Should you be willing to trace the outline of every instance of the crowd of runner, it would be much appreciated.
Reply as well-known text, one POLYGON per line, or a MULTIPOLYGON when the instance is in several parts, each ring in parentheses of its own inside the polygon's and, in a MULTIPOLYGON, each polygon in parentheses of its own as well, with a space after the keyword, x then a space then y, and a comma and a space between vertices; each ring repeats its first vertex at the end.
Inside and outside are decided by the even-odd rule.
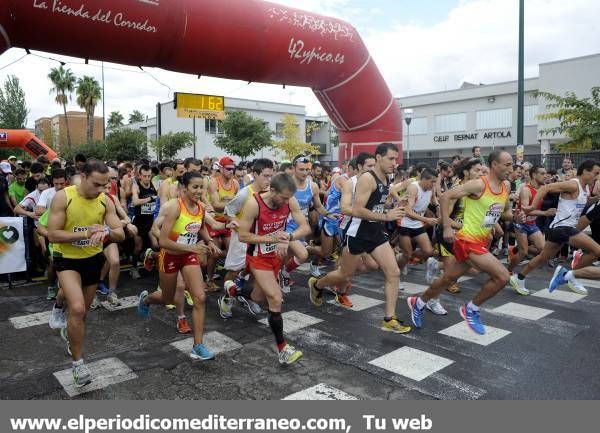
POLYGON ((350 292, 355 273, 380 272, 384 277, 385 304, 380 326, 383 331, 406 333, 423 326, 425 309, 436 315, 448 314, 438 298, 444 290, 453 295, 461 290, 457 281, 464 274, 484 273, 489 277, 472 300, 460 307, 459 313, 474 333, 485 334, 479 306, 508 285, 519 295, 528 296, 527 277, 534 269, 550 266, 549 292, 564 284, 575 293, 588 294, 580 278, 600 279, 600 267, 592 266, 600 256, 600 163, 588 159, 575 168, 567 157, 557 172, 527 162, 515 163, 509 152, 493 151, 484 159, 474 147, 473 157, 439 161, 436 168, 421 163, 404 171, 397 166, 398 150, 394 144, 381 143, 373 154, 361 153, 340 167, 330 168, 303 155, 279 164, 262 158, 238 165, 229 157, 154 162, 146 161, 107 163, 77 155, 73 161, 49 160, 43 155, 35 161, 18 161, 13 157, 0 163, 0 216, 23 216, 29 220, 32 264, 43 265, 48 279, 47 300, 54 301, 49 326, 59 331, 73 360, 73 378, 76 386, 86 386, 93 376, 82 360, 86 313, 98 307, 101 300, 118 307, 120 268, 130 266, 130 278, 140 278, 140 273, 158 275, 156 289, 139 294, 138 315, 148 319, 153 304, 174 310, 175 329, 180 333, 192 333, 194 341, 190 356, 203 361, 215 356, 203 342, 206 301, 213 291, 222 319, 232 318, 236 303, 253 316, 265 313, 275 339, 280 364, 294 364, 303 354, 285 340, 282 311, 283 299, 291 290, 306 291, 309 302, 319 308, 327 290, 341 307, 353 308, 350 292), (407 299, 406 324, 397 316, 398 291, 404 288, 400 276, 417 263, 426 263, 427 291, 407 299), (292 282, 295 270, 306 262, 310 271, 308 289, 292 282), (185 305, 191 306, 191 326, 186 317, 185 305), (334 269, 324 275, 322 266, 334 269), (499 261, 506 255, 507 266, 499 261))

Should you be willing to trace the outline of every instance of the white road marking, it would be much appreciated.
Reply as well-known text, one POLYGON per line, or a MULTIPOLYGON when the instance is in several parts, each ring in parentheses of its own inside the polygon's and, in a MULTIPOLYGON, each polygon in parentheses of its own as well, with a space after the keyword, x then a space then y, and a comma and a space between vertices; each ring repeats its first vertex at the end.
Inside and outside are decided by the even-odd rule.
MULTIPOLYGON (((296 311, 283 312, 282 314, 284 326, 284 333, 287 333, 311 326, 318 323, 322 322, 322 320, 296 311)), ((264 325, 268 326, 268 318, 264 318, 258 321, 264 325)))
POLYGON ((438 333, 455 338, 478 344, 483 346, 487 346, 510 334, 510 331, 500 329, 485 325, 485 335, 480 335, 471 330, 465 322, 463 321, 440 331, 438 333))
POLYGON ((402 285, 404 286, 404 290, 402 290, 398 293, 403 294, 414 295, 423 293, 426 289, 427 291, 428 286, 413 283, 404 281, 403 282, 401 278, 402 285))
POLYGON ((577 279, 587 288, 591 287, 594 288, 600 288, 600 282, 599 280, 595 280, 583 279, 579 278, 581 279, 577 279))
POLYGON ((538 297, 570 303, 573 303, 582 299, 587 295, 581 295, 576 293, 570 292, 563 290, 555 290, 554 292, 550 293, 548 289, 543 289, 532 294, 532 296, 538 297))
POLYGON ((345 392, 324 383, 319 384, 314 386, 287 396, 282 399, 284 400, 358 400, 358 398, 345 392))
POLYGON ((328 303, 338 306, 342 308, 354 311, 362 311, 384 303, 384 301, 355 294, 352 294, 348 296, 353 304, 353 308, 346 308, 341 306, 333 299, 328 301, 328 303))
POLYGON ((93 381, 89 384, 80 388, 75 387, 71 368, 53 373, 56 378, 70 397, 72 397, 92 391, 105 388, 110 385, 130 380, 137 378, 137 375, 124 363, 117 358, 108 358, 86 364, 93 376, 93 381))
MULTIPOLYGON (((204 334, 203 342, 210 351, 216 354, 236 350, 243 347, 243 345, 223 334, 216 331, 212 331, 204 334)), ((192 349, 194 342, 194 337, 183 339, 169 344, 187 355, 189 355, 192 349)))
POLYGON ((116 306, 112 305, 106 301, 102 301, 101 304, 102 307, 109 311, 116 311, 133 307, 137 307, 139 300, 139 296, 126 296, 128 297, 118 298, 122 305, 116 306))
POLYGON ((516 317, 531 320, 538 320, 554 312, 552 310, 546 309, 510 302, 492 310, 490 310, 494 312, 516 317))
POLYGON ((371 361, 368 363, 416 381, 421 381, 436 372, 454 363, 452 360, 423 351, 405 346, 371 361))
POLYGON ((43 324, 48 325, 48 322, 51 315, 51 311, 45 311, 37 313, 22 316, 12 317, 8 319, 16 329, 21 329, 33 326, 41 325, 43 324))

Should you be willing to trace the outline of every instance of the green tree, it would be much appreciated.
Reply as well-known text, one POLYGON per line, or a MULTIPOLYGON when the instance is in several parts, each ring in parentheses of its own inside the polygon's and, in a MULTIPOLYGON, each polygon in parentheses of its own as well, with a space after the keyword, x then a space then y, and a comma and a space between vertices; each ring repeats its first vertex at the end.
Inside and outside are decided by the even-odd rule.
POLYGON ((97 103, 101 100, 102 94, 102 89, 96 78, 89 76, 84 76, 78 79, 77 84, 77 102, 80 107, 84 109, 86 113, 87 129, 87 142, 89 143, 93 141, 94 119, 94 113, 97 103))
POLYGON ((578 98, 574 93, 569 92, 564 96, 555 95, 547 92, 536 92, 536 96, 545 98, 547 107, 553 111, 537 115, 540 120, 557 120, 559 125, 539 131, 544 135, 552 135, 563 134, 570 138, 569 142, 558 146, 558 151, 571 151, 595 149, 600 149, 600 87, 592 87, 590 98, 578 98))
POLYGON ((223 131, 223 134, 216 137, 214 144, 229 154, 235 155, 244 160, 258 151, 271 145, 271 137, 272 133, 262 120, 255 118, 244 112, 228 112, 224 121, 221 124, 219 129, 223 131))
POLYGON ((13 75, 9 75, 4 83, 4 92, 0 87, 0 127, 7 129, 21 129, 25 128, 28 111, 25 99, 25 94, 19 83, 19 79, 13 75))
POLYGON ((108 159, 120 161, 134 161, 147 156, 147 138, 144 131, 125 128, 112 131, 107 135, 105 145, 106 143, 106 154, 108 159))
POLYGON ((85 143, 78 146, 62 149, 59 155, 66 160, 72 160, 77 153, 81 153, 85 155, 89 158, 95 158, 103 161, 112 157, 107 154, 106 144, 101 140, 97 140, 97 141, 85 143))
POLYGON ((71 70, 69 69, 65 69, 62 65, 58 68, 52 68, 48 76, 54 87, 50 89, 50 93, 55 93, 56 95, 55 100, 57 104, 62 105, 64 113, 67 133, 67 145, 69 149, 72 146, 66 106, 75 88, 76 79, 71 70))
POLYGON ((124 116, 118 111, 112 111, 109 115, 107 123, 107 128, 110 129, 117 128, 123 126, 124 116))
POLYGON ((162 135, 158 138, 152 141, 151 142, 151 146, 157 155, 159 160, 166 159, 171 159, 182 149, 192 146, 195 142, 195 138, 193 134, 189 132, 179 132, 177 133, 170 133, 162 135))
POLYGON ((301 134, 299 125, 296 122, 296 118, 290 114, 285 114, 283 121, 283 127, 281 133, 281 139, 273 141, 272 147, 278 155, 283 155, 285 159, 290 160, 300 154, 308 154, 315 155, 319 154, 319 147, 303 141, 301 138, 304 132, 301 134))
POLYGON ((146 116, 144 114, 137 110, 134 110, 129 116, 129 123, 133 123, 145 121, 146 120, 146 116))

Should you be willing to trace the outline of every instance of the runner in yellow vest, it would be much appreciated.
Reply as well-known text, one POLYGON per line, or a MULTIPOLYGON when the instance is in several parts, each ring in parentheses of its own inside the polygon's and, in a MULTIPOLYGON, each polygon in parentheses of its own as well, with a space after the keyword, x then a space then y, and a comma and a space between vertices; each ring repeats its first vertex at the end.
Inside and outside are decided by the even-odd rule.
POLYGON ((441 209, 444 228, 444 240, 449 243, 453 241, 453 256, 448 258, 449 264, 440 278, 436 279, 421 296, 409 297, 407 301, 415 327, 420 328, 422 324, 423 309, 427 301, 438 296, 441 292, 449 287, 473 266, 488 274, 490 278, 482 287, 479 293, 467 304, 461 306, 459 312, 470 328, 478 334, 485 334, 485 328, 479 316, 479 308, 482 303, 492 297, 506 285, 510 277, 510 273, 488 250, 493 228, 500 219, 512 221, 513 217, 509 202, 509 190, 506 180, 512 169, 512 156, 504 151, 494 151, 488 156, 489 175, 465 183, 444 193, 441 197, 441 209), (458 200, 464 197, 464 221, 461 229, 455 234, 449 212, 451 200, 458 200))
POLYGON ((85 320, 86 314, 94 298, 104 260, 102 252, 104 239, 108 236, 111 241, 118 242, 124 240, 125 235, 113 203, 105 197, 104 191, 109 181, 108 167, 100 161, 88 160, 83 168, 80 185, 71 186, 57 192, 52 202, 48 223, 48 240, 54 244, 53 258, 59 281, 69 307, 69 315, 67 325, 67 333, 71 348, 73 363, 73 377, 76 386, 80 387, 92 382, 92 374, 83 362, 82 351, 85 329, 85 320))

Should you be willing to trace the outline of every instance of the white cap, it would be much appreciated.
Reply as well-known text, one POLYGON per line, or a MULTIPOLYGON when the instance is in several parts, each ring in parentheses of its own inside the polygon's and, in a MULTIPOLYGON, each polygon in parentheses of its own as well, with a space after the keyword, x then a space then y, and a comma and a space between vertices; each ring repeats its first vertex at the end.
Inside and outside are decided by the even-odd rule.
POLYGON ((12 173, 12 167, 10 163, 6 161, 2 161, 1 163, 0 161, 0 169, 4 174, 12 173))

